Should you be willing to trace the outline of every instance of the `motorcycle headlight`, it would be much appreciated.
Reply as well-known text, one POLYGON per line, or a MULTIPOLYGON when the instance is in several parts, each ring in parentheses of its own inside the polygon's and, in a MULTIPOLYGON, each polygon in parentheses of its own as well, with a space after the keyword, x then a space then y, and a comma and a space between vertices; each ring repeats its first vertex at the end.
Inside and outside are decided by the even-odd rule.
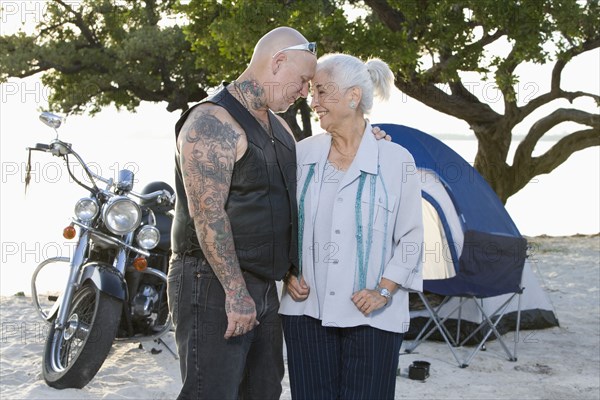
POLYGON ((148 250, 152 249, 158 245, 160 238, 160 232, 155 226, 151 225, 145 225, 139 229, 138 234, 137 232, 136 240, 139 246, 143 249, 148 250))
POLYGON ((141 221, 141 211, 139 205, 128 198, 123 196, 117 196, 110 199, 105 205, 103 209, 103 217, 106 227, 113 233, 117 235, 124 235, 136 229, 139 225, 141 221))
POLYGON ((88 222, 94 219, 98 212, 99 208, 97 203, 94 199, 90 198, 82 198, 76 203, 74 211, 75 215, 80 221, 84 222, 88 222))

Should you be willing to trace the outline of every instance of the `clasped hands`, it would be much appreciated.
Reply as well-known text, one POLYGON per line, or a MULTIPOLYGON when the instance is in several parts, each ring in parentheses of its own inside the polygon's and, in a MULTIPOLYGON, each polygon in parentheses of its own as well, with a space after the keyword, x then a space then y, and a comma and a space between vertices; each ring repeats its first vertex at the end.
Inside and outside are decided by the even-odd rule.
MULTIPOLYGON (((377 290, 363 289, 353 294, 351 299, 357 308, 363 315, 367 316, 371 313, 385 306, 387 302, 387 299, 381 295, 377 290)), ((289 275, 286 282, 288 292, 295 301, 303 301, 308 297, 310 290, 303 277, 299 278, 293 275, 289 275)))

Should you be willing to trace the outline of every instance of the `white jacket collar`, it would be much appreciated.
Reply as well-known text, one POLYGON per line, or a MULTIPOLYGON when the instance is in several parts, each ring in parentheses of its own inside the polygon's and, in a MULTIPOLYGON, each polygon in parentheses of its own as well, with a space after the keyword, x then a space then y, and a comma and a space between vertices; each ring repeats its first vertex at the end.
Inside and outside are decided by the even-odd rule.
MULTIPOLYGON (((372 127, 367 119, 365 130, 356 155, 346 174, 345 174, 350 180, 360 176, 361 171, 371 174, 377 174, 378 162, 378 146, 377 141, 372 132, 372 127)), ((307 153, 304 158, 303 164, 313 164, 324 165, 330 150, 331 144, 331 136, 325 133, 320 140, 314 144, 318 145, 307 153)))
POLYGON ((346 175, 350 175, 359 176, 361 171, 374 175, 377 174, 378 162, 378 146, 377 141, 372 132, 372 126, 367 119, 365 130, 356 155, 346 175))

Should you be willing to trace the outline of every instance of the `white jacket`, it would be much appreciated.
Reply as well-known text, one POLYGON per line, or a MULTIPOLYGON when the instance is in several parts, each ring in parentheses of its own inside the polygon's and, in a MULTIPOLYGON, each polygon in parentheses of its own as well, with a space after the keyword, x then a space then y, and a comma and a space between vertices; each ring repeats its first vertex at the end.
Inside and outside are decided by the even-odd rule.
MULTIPOLYGON (((421 208, 421 182, 413 158, 407 150, 396 144, 382 140, 376 140, 371 132, 371 125, 367 124, 358 152, 339 185, 332 216, 331 237, 336 249, 328 269, 324 303, 320 313, 316 290, 311 290, 307 300, 297 302, 284 290, 281 302, 280 313, 286 315, 306 315, 322 319, 323 326, 349 327, 366 325, 393 332, 406 332, 409 326, 408 291, 422 291, 421 253, 423 238, 423 230, 421 208), (386 306, 366 317, 356 308, 351 299, 355 286, 357 250, 356 201, 361 171, 373 175, 377 174, 374 199, 374 218, 371 249, 369 254, 366 289, 375 289, 379 282, 379 276, 382 264, 384 277, 400 285, 386 306)), ((315 220, 321 184, 325 178, 324 167, 331 145, 331 137, 327 134, 320 134, 303 140, 297 144, 298 176, 297 193, 299 206, 309 169, 314 165, 314 174, 308 186, 304 199, 304 224, 301 253, 302 263, 302 274, 309 287, 315 288, 313 240, 315 229, 328 229, 315 220)), ((371 192, 369 177, 364 184, 361 200, 364 242, 368 237, 371 192)))

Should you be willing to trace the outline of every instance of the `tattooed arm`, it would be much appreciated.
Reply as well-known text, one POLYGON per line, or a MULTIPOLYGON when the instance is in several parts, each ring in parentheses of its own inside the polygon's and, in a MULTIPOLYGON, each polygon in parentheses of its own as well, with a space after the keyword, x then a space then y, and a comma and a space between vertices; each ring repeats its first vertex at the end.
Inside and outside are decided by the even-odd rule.
POLYGON ((197 108, 188 119, 184 125, 179 136, 180 161, 189 209, 194 222, 197 235, 202 250, 225 292, 225 308, 228 320, 225 338, 240 335, 252 330, 257 323, 255 305, 247 290, 236 255, 230 223, 225 207, 229 191, 235 161, 239 158, 247 146, 246 137, 238 126, 234 127, 230 116, 223 110, 216 106, 206 105, 197 108))

